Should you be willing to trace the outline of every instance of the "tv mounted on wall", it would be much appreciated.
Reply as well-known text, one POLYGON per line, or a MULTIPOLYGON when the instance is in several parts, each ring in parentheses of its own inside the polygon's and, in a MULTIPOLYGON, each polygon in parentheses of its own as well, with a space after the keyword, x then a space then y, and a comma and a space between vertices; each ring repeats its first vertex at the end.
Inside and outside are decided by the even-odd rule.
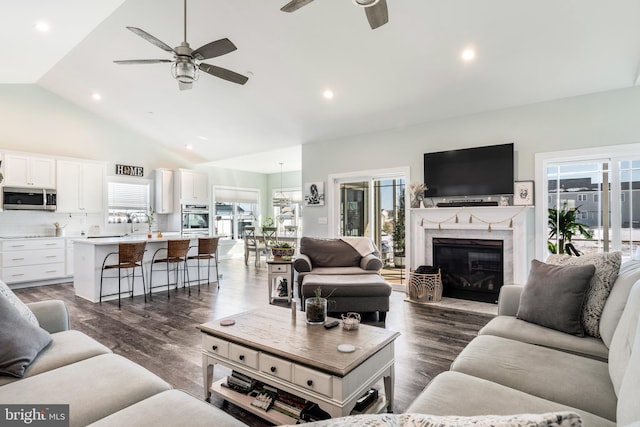
POLYGON ((458 197, 513 194, 514 182, 514 143, 438 152, 424 154, 424 181, 428 188, 425 193, 425 197, 458 197))

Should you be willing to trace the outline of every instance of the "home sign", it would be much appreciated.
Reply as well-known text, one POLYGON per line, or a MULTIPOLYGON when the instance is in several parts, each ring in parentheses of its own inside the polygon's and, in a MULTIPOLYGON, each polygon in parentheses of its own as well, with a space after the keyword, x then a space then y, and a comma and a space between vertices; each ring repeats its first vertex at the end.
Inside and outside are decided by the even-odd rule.
POLYGON ((139 166, 133 166, 116 164, 116 175, 125 175, 130 176, 143 177, 144 173, 143 172, 144 168, 139 166))

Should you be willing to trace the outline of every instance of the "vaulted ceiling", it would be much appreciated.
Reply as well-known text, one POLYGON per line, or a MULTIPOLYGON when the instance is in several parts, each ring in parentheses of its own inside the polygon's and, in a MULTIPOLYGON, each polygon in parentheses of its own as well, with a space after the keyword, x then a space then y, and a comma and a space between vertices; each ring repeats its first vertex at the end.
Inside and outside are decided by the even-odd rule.
POLYGON ((183 0, 23 0, 0 4, 0 51, 4 66, 0 68, 0 83, 38 85, 109 120, 159 141, 177 152, 191 148, 199 162, 264 172, 279 172, 281 160, 285 170, 300 168, 300 144, 377 131, 565 97, 634 86, 640 62, 640 3, 636 0, 536 0, 387 0, 390 22, 372 31, 362 9, 351 0, 317 0, 291 14, 279 10, 288 0, 189 0, 187 12, 187 40, 193 49, 226 36, 237 46, 238 50, 203 62, 236 71, 250 79, 242 86, 201 73, 192 90, 180 91, 171 74, 171 64, 116 65, 114 59, 173 59, 171 55, 126 29, 127 25, 140 28, 174 48, 183 40, 183 0), (34 30, 34 24, 41 19, 51 26, 45 33, 34 30), (462 51, 473 48, 477 56, 468 62, 461 58, 462 51), (333 90, 333 100, 322 97, 325 89, 333 90), (99 102, 91 98, 95 92, 103 97, 99 102))

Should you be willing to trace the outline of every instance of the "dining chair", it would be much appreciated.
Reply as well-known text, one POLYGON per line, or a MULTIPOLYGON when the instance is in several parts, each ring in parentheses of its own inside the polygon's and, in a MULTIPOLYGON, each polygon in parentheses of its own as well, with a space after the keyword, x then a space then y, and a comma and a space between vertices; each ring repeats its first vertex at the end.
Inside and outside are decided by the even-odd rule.
POLYGON ((153 277, 154 265, 164 263, 167 277, 167 293, 169 299, 170 297, 170 285, 171 285, 169 273, 173 264, 174 278, 174 284, 177 290, 179 279, 179 273, 180 263, 183 267, 183 286, 189 283, 189 274, 186 262, 190 241, 189 239, 176 239, 167 241, 167 247, 157 249, 153 256, 150 271, 150 300, 152 297, 152 289, 166 285, 153 286, 153 277))
POLYGON ((244 235, 245 250, 244 255, 245 265, 248 265, 249 252, 255 253, 255 266, 260 266, 260 254, 264 251, 266 251, 266 246, 265 248, 264 242, 260 242, 256 235, 256 226, 245 226, 243 231, 244 235))
POLYGON ((130 287, 129 291, 133 299, 135 286, 135 268, 139 266, 143 287, 143 293, 146 301, 146 292, 143 267, 142 266, 143 258, 146 246, 146 241, 131 243, 119 243, 117 252, 108 253, 105 257, 101 267, 100 288, 100 304, 102 301, 103 296, 112 296, 117 293, 103 295, 103 280, 112 278, 115 279, 115 276, 103 276, 106 270, 118 269, 118 293, 118 307, 121 308, 121 295, 122 291, 121 287, 122 273, 123 269, 127 270, 131 269, 131 273, 127 273, 124 277, 127 278, 131 277, 130 287), (117 256, 117 262, 110 264, 106 264, 110 257, 117 256))
POLYGON ((271 247, 273 247, 277 240, 277 227, 262 227, 262 235, 265 248, 266 252, 266 257, 268 260, 271 256, 271 247))

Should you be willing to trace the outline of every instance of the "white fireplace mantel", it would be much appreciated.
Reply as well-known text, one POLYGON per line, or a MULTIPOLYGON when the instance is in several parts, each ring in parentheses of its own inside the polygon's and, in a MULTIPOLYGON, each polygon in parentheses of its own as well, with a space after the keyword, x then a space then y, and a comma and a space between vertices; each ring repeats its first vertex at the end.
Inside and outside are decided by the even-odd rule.
POLYGON ((505 268, 505 272, 512 271, 513 277, 504 277, 504 284, 525 284, 528 275, 530 262, 534 255, 534 208, 527 206, 504 206, 488 207, 479 207, 435 208, 411 209, 410 213, 411 229, 410 247, 408 257, 410 261, 408 266, 411 271, 421 265, 433 265, 431 250, 428 246, 432 237, 445 236, 455 230, 467 234, 472 234, 474 238, 481 238, 495 240, 505 240, 505 236, 512 236, 511 255, 505 250, 504 257, 505 263, 511 261, 512 268, 505 268))

